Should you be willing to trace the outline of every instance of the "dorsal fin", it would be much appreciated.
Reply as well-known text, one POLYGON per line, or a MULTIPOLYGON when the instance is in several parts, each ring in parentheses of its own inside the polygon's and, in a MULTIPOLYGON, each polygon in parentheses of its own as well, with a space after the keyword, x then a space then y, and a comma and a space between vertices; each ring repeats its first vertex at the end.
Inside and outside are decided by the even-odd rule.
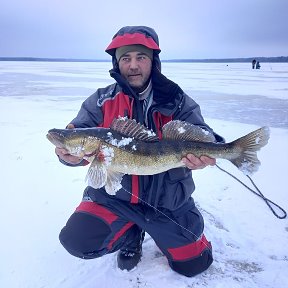
POLYGON ((198 126, 191 124, 190 123, 178 120, 174 120, 169 122, 163 126, 163 139, 177 140, 182 141, 187 141, 208 142, 215 142, 215 138, 213 134, 205 130, 198 126))
POLYGON ((125 117, 118 117, 120 118, 115 118, 112 122, 110 126, 110 129, 127 137, 130 137, 139 140, 151 142, 159 141, 159 139, 155 133, 142 125, 138 123, 133 119, 129 119, 125 117))

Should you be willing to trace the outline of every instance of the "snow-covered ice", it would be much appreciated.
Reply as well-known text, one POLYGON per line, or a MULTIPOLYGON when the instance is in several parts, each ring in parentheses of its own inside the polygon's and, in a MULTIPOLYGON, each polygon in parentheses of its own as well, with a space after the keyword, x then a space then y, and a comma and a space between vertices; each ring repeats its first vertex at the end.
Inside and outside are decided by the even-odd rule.
MULTIPOLYGON (((107 255, 100 259, 82 260, 69 255, 58 241, 58 233, 81 200, 87 167, 71 168, 60 164, 54 154, 54 147, 46 138, 47 131, 52 128, 62 128, 75 116, 83 100, 97 89, 113 82, 109 75, 110 63, 0 62, 0 129, 1 173, 0 220, 1 234, 0 287, 23 288, 62 288, 127 287, 190 288, 194 287, 239 288, 263 288, 288 287, 288 219, 280 220, 275 217, 263 201, 215 166, 193 172, 197 188, 193 195, 205 219, 205 234, 212 243, 215 261, 207 271, 193 278, 187 278, 170 270, 166 260, 150 237, 146 235, 143 246, 144 252, 143 258, 137 268, 130 272, 119 270, 116 266, 116 254, 107 255)), ((250 63, 209 64, 163 63, 163 72, 176 82, 200 104, 204 115, 210 126, 229 141, 265 125, 270 126, 271 134, 269 142, 258 154, 261 164, 259 171, 252 177, 264 195, 288 210, 287 176, 288 148, 288 63, 261 63, 261 70, 252 70, 250 63)), ((247 178, 228 161, 222 160, 217 163, 250 186, 247 178)))

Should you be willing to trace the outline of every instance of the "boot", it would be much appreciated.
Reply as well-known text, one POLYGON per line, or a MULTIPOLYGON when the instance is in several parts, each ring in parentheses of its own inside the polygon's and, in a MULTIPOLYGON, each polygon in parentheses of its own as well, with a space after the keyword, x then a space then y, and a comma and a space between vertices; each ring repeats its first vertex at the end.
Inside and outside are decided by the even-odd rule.
POLYGON ((120 250, 117 256, 117 261, 118 267, 122 270, 127 270, 129 271, 136 267, 139 262, 140 262, 142 255, 142 244, 145 236, 145 232, 141 229, 140 231, 132 243, 130 243, 126 246, 121 249, 120 250))

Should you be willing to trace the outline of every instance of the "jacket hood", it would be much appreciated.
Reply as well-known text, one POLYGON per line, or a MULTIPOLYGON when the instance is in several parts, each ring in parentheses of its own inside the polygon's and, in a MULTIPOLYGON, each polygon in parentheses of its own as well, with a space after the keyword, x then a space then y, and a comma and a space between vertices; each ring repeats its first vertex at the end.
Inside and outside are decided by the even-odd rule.
POLYGON ((153 91, 153 100, 159 105, 166 105, 171 112, 176 107, 176 103, 180 101, 179 99, 183 93, 182 89, 174 82, 164 76, 161 72, 161 62, 159 56, 160 51, 158 35, 152 28, 145 26, 127 26, 120 29, 114 36, 111 42, 105 51, 112 56, 113 69, 109 70, 110 74, 122 88, 125 93, 132 96, 135 99, 136 107, 141 105, 137 95, 130 86, 128 82, 121 76, 115 54, 116 49, 122 46, 138 44, 143 45, 153 50, 153 58, 151 76, 153 91))
POLYGON ((148 48, 153 50, 153 64, 161 71, 161 64, 159 54, 161 51, 159 47, 159 39, 157 33, 152 28, 145 26, 125 26, 120 29, 113 37, 111 42, 105 50, 109 54, 112 56, 112 60, 113 68, 116 69, 118 68, 118 64, 116 59, 115 54, 116 49, 123 46, 130 45, 139 44, 147 47, 148 48))

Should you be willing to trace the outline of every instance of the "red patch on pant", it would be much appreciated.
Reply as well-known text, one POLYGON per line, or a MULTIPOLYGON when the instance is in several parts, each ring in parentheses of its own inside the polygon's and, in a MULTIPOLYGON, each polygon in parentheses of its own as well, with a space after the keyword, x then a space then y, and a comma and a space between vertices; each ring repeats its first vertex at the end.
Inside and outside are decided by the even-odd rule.
POLYGON ((168 251, 172 257, 173 260, 177 261, 181 261, 191 259, 199 256, 204 250, 213 248, 211 246, 211 245, 203 234, 200 239, 195 242, 191 243, 187 245, 175 248, 169 248, 168 251))
POLYGON ((86 212, 94 215, 104 220, 110 225, 119 217, 113 213, 106 208, 94 202, 81 202, 81 203, 76 209, 77 212, 86 212))
POLYGON ((113 238, 109 243, 108 245, 108 249, 111 250, 114 243, 127 231, 130 227, 134 225, 134 223, 132 222, 128 222, 124 227, 115 234, 113 238))

